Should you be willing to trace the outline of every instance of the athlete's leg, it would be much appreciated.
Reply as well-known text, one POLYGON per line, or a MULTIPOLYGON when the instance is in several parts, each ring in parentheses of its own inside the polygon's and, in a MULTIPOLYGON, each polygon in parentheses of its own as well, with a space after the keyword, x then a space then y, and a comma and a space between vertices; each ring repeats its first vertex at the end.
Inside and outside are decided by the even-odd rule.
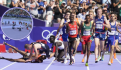
POLYGON ((78 38, 77 40, 76 47, 76 51, 78 47, 80 42, 80 38, 78 38))
POLYGON ((85 45, 85 48, 86 52, 82 54, 84 54, 83 60, 82 58, 82 63, 84 63, 84 61, 87 55, 87 45, 85 45))
POLYGON ((20 59, 16 59, 6 58, 3 57, 1 58, 0 59, 3 59, 14 62, 25 62, 25 60, 21 58, 20 59))
POLYGON ((111 47, 111 50, 110 54, 109 63, 107 64, 111 65, 111 62, 113 58, 114 46, 113 44, 111 47))
POLYGON ((88 66, 88 62, 90 54, 90 52, 91 42, 88 42, 87 45, 87 55, 86 66, 88 66))
POLYGON ((62 58, 64 55, 64 50, 60 50, 58 51, 59 53, 57 59, 57 61, 64 61, 64 58, 62 58))
POLYGON ((119 39, 115 40, 114 52, 114 59, 116 59, 116 48, 118 45, 118 40, 119 39))
POLYGON ((95 54, 96 64, 97 62, 98 51, 99 39, 100 38, 96 38, 94 39, 95 41, 95 54))
POLYGON ((16 47, 9 44, 5 42, 4 43, 4 44, 9 46, 13 49, 19 53, 24 56, 27 56, 27 53, 24 51, 18 50, 16 47))
POLYGON ((64 44, 64 50, 65 58, 67 58, 67 52, 68 46, 68 42, 63 42, 64 44))
POLYGON ((77 51, 77 48, 76 50, 77 47, 76 48, 77 45, 77 40, 74 40, 73 47, 73 57, 74 57, 77 51))
POLYGON ((70 43, 69 41, 69 50, 70 62, 70 66, 72 63, 72 56, 71 49, 73 45, 73 44, 72 40, 70 43))
POLYGON ((105 41, 100 41, 100 43, 102 54, 101 54, 102 56, 102 60, 104 60, 104 59, 105 47, 104 48, 105 41))

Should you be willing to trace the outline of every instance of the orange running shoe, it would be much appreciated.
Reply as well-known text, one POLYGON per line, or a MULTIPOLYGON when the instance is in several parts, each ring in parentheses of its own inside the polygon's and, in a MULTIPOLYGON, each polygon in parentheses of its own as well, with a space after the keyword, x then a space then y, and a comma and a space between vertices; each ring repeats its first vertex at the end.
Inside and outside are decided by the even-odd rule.
POLYGON ((84 63, 84 59, 82 59, 82 63, 84 63))
POLYGON ((111 63, 113 63, 113 59, 111 59, 111 63))
POLYGON ((116 53, 114 53, 114 59, 116 59, 116 53))

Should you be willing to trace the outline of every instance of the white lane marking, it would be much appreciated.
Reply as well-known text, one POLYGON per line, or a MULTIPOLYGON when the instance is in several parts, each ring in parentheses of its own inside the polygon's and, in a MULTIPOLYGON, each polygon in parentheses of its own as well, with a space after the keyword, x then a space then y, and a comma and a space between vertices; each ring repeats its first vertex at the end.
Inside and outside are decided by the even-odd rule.
POLYGON ((14 62, 0 69, 1 70, 3 70, 16 63, 17 62, 14 62))
POLYGON ((54 58, 51 63, 47 66, 45 70, 49 70, 48 69, 54 61, 56 59, 54 58))
POLYGON ((87 70, 90 70, 89 67, 90 66, 87 66, 87 70))
POLYGON ((121 65, 121 60, 120 62, 116 57, 116 59, 121 65))

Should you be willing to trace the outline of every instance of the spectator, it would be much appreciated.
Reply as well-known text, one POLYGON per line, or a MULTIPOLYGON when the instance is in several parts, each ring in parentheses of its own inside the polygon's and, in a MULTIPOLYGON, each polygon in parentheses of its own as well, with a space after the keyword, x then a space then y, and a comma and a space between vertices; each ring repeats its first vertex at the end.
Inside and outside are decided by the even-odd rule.
POLYGON ((44 9, 45 9, 43 14, 43 18, 45 21, 46 17, 46 11, 47 1, 45 0, 43 0, 44 4, 44 9))
POLYGON ((6 6, 6 0, 3 0, 3 5, 6 6))
MULTIPOLYGON (((112 1, 113 7, 113 12, 115 12, 118 16, 119 12, 118 6, 119 4, 119 0, 114 0, 112 1)), ((117 17, 119 18, 119 16, 117 17)), ((118 20, 119 20, 120 19, 118 19, 118 20)))
POLYGON ((5 6, 10 7, 11 3, 11 0, 8 0, 6 1, 7 5, 5 6))
POLYGON ((47 11, 46 16, 46 27, 52 26, 53 24, 52 25, 53 13, 52 9, 53 10, 55 0, 51 0, 50 2, 46 7, 46 13, 47 11))
POLYGON ((30 0, 30 3, 27 3, 28 8, 27 9, 32 15, 33 17, 37 18, 38 16, 38 9, 37 8, 39 5, 36 0, 30 0))
POLYGON ((25 8, 24 4, 22 0, 20 0, 16 3, 16 7, 25 8))
POLYGON ((38 10, 38 18, 43 20, 43 12, 45 11, 44 4, 42 1, 43 0, 38 0, 39 7, 38 10))
POLYGON ((61 19, 62 10, 59 6, 59 5, 58 1, 53 9, 54 14, 54 18, 53 22, 56 23, 60 23, 61 19))
POLYGON ((118 4, 119 12, 119 16, 121 22, 121 0, 119 0, 119 6, 118 4))
POLYGON ((0 5, 3 5, 4 1, 2 0, 0 0, 0 5))

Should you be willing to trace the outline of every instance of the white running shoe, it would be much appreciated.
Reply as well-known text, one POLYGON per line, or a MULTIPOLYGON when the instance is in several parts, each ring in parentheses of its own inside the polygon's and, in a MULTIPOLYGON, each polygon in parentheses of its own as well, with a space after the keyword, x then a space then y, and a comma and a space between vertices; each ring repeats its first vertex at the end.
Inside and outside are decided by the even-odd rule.
POLYGON ((108 65, 111 65, 111 62, 109 61, 108 65))
POLYGON ((101 59, 101 57, 98 57, 98 61, 102 60, 101 59))
POLYGON ((64 60, 64 64, 66 64, 68 62, 66 57, 64 60))
POLYGON ((72 58, 75 64, 75 59, 73 55, 72 58))
POLYGON ((67 60, 71 60, 70 59, 69 53, 67 56, 67 60))

